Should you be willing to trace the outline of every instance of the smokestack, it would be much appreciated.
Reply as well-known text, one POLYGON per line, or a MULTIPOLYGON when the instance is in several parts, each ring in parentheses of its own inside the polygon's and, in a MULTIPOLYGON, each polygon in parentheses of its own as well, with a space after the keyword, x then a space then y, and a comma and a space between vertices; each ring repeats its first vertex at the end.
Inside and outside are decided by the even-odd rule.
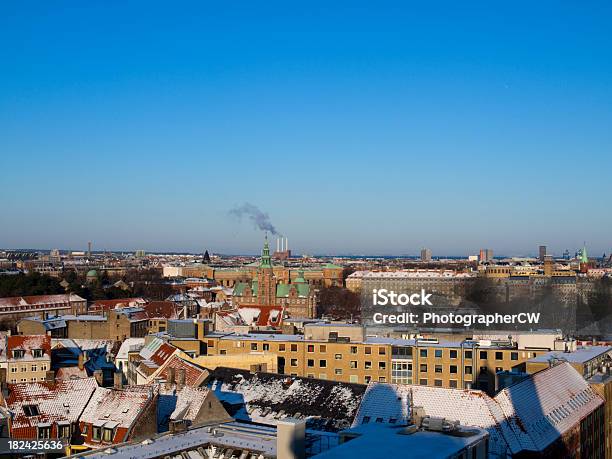
POLYGON ((168 368, 167 374, 166 387, 169 389, 174 385, 175 381, 175 368, 168 368))
POLYGON ((280 237, 280 246, 281 252, 284 251, 284 241, 282 237, 280 237))
POLYGON ((117 371, 115 372, 114 373, 114 388, 117 389, 122 389, 123 387, 123 376, 122 372, 118 371, 117 371))
POLYGON ((279 252, 280 250, 280 240, 277 236, 276 243, 276 252, 279 252))
POLYGON ((285 238, 285 251, 288 251, 289 250, 288 239, 289 238, 285 238))
POLYGON ((277 422, 277 449, 276 454, 278 458, 289 459, 303 459, 306 457, 305 450, 305 421, 291 418, 287 418, 277 422))
POLYGON ((184 387, 185 383, 185 370, 184 368, 180 368, 178 369, 177 380, 177 388, 181 388, 184 387))

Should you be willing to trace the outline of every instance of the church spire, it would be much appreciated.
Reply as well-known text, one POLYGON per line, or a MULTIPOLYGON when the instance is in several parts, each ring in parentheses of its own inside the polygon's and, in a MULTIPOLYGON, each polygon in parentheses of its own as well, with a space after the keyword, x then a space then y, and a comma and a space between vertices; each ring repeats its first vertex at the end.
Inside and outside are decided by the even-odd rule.
POLYGON ((266 232, 264 246, 263 248, 260 266, 262 268, 272 268, 269 245, 267 236, 266 232))

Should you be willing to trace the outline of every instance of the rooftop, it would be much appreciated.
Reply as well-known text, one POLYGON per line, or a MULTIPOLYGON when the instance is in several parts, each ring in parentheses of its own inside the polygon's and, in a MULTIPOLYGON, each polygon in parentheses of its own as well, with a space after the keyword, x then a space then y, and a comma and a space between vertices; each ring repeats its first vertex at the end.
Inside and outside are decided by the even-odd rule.
POLYGON ((612 357, 612 346, 590 346, 586 347, 578 347, 574 352, 552 351, 533 358, 527 362, 548 362, 553 358, 569 362, 570 363, 584 363, 601 356, 605 354, 610 354, 612 357))

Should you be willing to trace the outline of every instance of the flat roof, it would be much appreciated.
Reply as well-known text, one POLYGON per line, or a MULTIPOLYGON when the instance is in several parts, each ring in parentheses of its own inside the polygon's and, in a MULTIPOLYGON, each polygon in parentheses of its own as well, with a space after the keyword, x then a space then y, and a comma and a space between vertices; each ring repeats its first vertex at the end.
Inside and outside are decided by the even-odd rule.
POLYGON ((564 360, 570 363, 585 363, 606 353, 612 353, 612 346, 590 346, 586 347, 580 347, 576 350, 571 352, 557 351, 551 351, 528 360, 530 362, 547 363, 552 358, 556 358, 560 360, 564 360))

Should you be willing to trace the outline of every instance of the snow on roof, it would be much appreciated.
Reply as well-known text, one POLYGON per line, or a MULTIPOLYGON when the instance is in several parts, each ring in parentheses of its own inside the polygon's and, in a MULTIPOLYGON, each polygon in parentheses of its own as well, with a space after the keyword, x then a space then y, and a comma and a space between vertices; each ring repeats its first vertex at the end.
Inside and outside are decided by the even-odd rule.
MULTIPOLYGON (((270 427, 234 422, 230 422, 211 426, 191 429, 179 434, 166 434, 156 438, 150 442, 136 442, 121 446, 114 446, 115 451, 111 457, 115 459, 127 459, 140 458, 145 459, 163 457, 181 457, 180 452, 186 451, 189 457, 198 458, 203 456, 197 451, 202 447, 206 451, 210 445, 217 445, 216 451, 219 455, 224 446, 232 450, 224 457, 250 457, 243 452, 255 452, 255 457, 259 457, 258 453, 262 453, 265 458, 276 457, 276 430, 270 427)), ((109 455, 102 450, 85 453, 85 457, 96 459, 108 459, 109 455)))
POLYGON ((604 403, 602 399, 569 363, 565 362, 534 374, 529 378, 525 379, 504 389, 495 396, 496 401, 502 409, 512 428, 517 432, 522 449, 533 451, 540 451, 544 449, 561 435, 573 427, 579 424, 581 420, 604 403))
POLYGON ((231 415, 239 419, 273 424, 286 417, 307 418, 322 418, 309 420, 309 427, 318 430, 327 430, 336 431, 350 426, 366 388, 365 385, 307 378, 293 377, 269 373, 252 373, 230 368, 218 367, 211 374, 208 385, 225 405, 234 405, 231 415))
POLYGON ((36 349, 42 349, 44 354, 50 357, 51 353, 51 337, 47 335, 16 335, 12 336, 8 336, 6 340, 8 358, 12 360, 13 354, 12 355, 13 350, 21 350, 25 351, 25 356, 19 360, 30 357, 33 358, 32 351, 36 349))
POLYGON ((58 381, 52 383, 48 382, 21 383, 12 385, 10 394, 7 399, 7 406, 14 413, 12 429, 19 429, 20 438, 36 438, 37 434, 35 429, 38 423, 43 422, 51 423, 63 420, 74 422, 78 419, 94 392, 99 388, 95 378, 83 378, 79 379, 58 381), (27 416, 23 407, 28 405, 36 405, 40 414, 36 416, 27 416))
POLYGON ((370 422, 395 423, 408 422, 411 396, 413 406, 423 407, 426 415, 444 417, 450 420, 458 420, 462 425, 482 427, 490 433, 490 451, 502 454, 509 449, 514 453, 524 450, 542 450, 569 428, 579 423, 581 419, 604 402, 593 391, 586 382, 567 362, 537 373, 505 389, 493 398, 480 391, 411 385, 402 385, 371 383, 364 396, 352 426, 370 422))
POLYGON ((508 442, 504 430, 504 425, 508 436, 513 440, 513 432, 506 425, 500 409, 495 404, 494 400, 481 391, 457 389, 452 389, 415 385, 402 385, 378 383, 371 383, 368 387, 353 423, 354 427, 365 423, 374 422, 407 424, 410 414, 410 400, 412 396, 413 406, 423 406, 426 415, 444 417, 451 420, 457 420, 463 425, 480 427, 486 429, 490 435, 491 451, 506 451, 508 442))
POLYGON ((580 347, 571 352, 555 351, 548 352, 529 360, 529 362, 547 362, 554 358, 572 363, 585 363, 606 353, 612 355, 612 346, 590 346, 586 347, 580 347))
POLYGON ((186 386, 178 390, 176 385, 166 389, 165 385, 160 385, 158 404, 158 432, 163 432, 168 430, 168 422, 171 420, 186 420, 194 422, 207 396, 210 392, 208 388, 186 386))
POLYGON ((260 326, 279 326, 282 321, 283 306, 277 306, 251 305, 249 306, 241 306, 237 309, 240 316, 247 325, 260 326))
POLYGON ((180 371, 185 370, 185 384, 188 386, 198 387, 202 384, 209 374, 208 370, 188 361, 181 357, 181 352, 177 350, 157 369, 148 377, 148 382, 153 382, 155 379, 160 378, 167 381, 169 376, 168 369, 174 369, 175 379, 176 381, 180 371))
POLYGON ((19 306, 50 305, 54 305, 67 304, 72 301, 86 301, 85 299, 75 294, 58 294, 56 295, 45 295, 25 296, 21 296, 0 298, 0 308, 6 307, 19 306))
POLYGON ((55 380, 66 380, 84 378, 88 378, 87 371, 83 368, 82 370, 77 367, 79 366, 74 366, 70 367, 62 367, 58 368, 55 374, 55 380))
POLYGON ((426 431, 418 431, 409 435, 401 433, 402 428, 383 424, 370 424, 354 429, 350 429, 351 433, 359 434, 359 436, 330 449, 316 456, 316 458, 352 459, 360 457, 371 459, 384 459, 398 457, 398 451, 410 451, 404 456, 413 459, 422 459, 454 457, 461 457, 456 454, 481 440, 487 435, 486 430, 474 427, 460 429, 461 434, 453 435, 440 432, 426 431))
POLYGON ((149 401, 153 398, 155 394, 153 386, 129 386, 123 389, 114 389, 98 387, 91 398, 80 419, 80 421, 93 424, 97 422, 101 422, 105 423, 109 421, 116 422, 117 426, 129 429, 136 420, 149 401))
POLYGON ((145 338, 126 338, 122 343, 117 353, 116 358, 119 359, 128 359, 128 352, 139 352, 144 346, 145 338))

